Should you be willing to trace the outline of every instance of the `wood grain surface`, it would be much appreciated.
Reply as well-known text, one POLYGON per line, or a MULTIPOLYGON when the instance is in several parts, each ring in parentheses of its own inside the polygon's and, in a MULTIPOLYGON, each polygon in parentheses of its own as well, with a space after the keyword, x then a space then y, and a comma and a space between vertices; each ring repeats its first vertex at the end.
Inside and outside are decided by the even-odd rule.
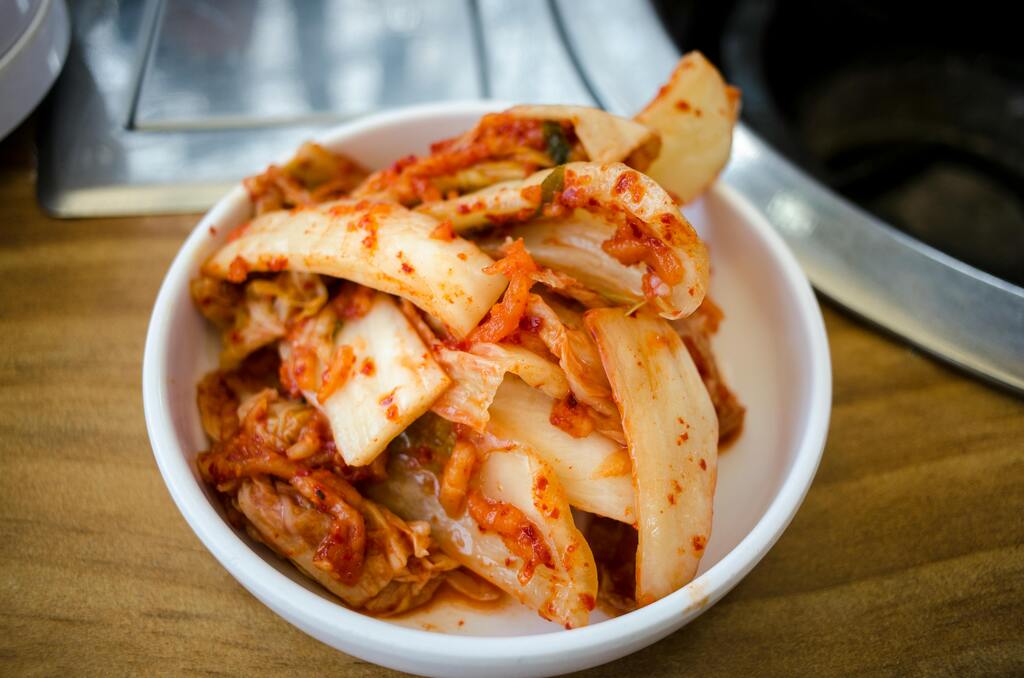
MULTIPOLYGON (((141 360, 148 317, 163 274, 196 218, 192 216, 57 220, 44 216, 35 200, 30 130, 24 127, 0 147, 0 675, 61 675, 179 674, 384 676, 398 674, 339 653, 296 630, 250 596, 206 551, 181 517, 160 480, 145 431, 141 395, 141 360)), ((644 651, 587 673, 594 676, 861 674, 1024 674, 1024 402, 952 370, 822 302, 834 364, 834 405, 827 449, 813 486, 790 528, 757 568, 723 600, 687 627, 644 651)))

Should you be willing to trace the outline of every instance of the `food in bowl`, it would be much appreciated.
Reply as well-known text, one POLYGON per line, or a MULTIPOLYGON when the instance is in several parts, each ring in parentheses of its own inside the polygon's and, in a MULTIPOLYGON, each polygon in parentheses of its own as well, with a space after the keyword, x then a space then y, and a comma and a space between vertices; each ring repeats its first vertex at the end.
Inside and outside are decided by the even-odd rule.
POLYGON ((200 474, 222 498, 231 522, 290 561, 351 608, 378 615, 397 615, 429 602, 442 585, 481 602, 507 595, 568 628, 584 626, 596 604, 622 612, 663 598, 693 579, 711 532, 718 447, 741 431, 744 409, 718 372, 709 341, 723 315, 708 297, 708 251, 677 207, 711 183, 727 159, 739 96, 700 55, 686 55, 668 83, 634 121, 583 107, 521 106, 485 116, 464 135, 435 143, 427 156, 406 158, 371 174, 353 160, 307 143, 290 163, 246 180, 254 212, 202 266, 190 289, 198 309, 222 331, 221 367, 199 382, 197 401, 210 448, 196 459, 200 474))

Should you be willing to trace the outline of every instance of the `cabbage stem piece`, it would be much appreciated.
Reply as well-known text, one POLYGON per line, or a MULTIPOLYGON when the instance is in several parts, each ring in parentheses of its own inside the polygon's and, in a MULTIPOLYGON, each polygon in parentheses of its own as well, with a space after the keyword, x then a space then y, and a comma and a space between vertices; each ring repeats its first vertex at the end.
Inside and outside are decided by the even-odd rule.
POLYGON ((457 233, 465 233, 491 224, 508 222, 525 221, 537 216, 545 197, 542 186, 548 178, 561 185, 560 178, 564 176, 564 170, 554 169, 543 169, 523 179, 500 182, 477 191, 447 200, 425 203, 417 207, 416 211, 433 217, 439 220, 450 222, 457 233))
POLYGON ((435 220, 397 205, 359 201, 340 201, 296 210, 271 212, 257 218, 237 231, 234 239, 215 253, 202 268, 205 274, 235 282, 243 281, 249 272, 287 270, 306 271, 342 278, 407 299, 441 321, 460 339, 474 328, 501 295, 508 283, 503 276, 484 273, 482 269, 494 263, 472 243, 459 237, 448 239, 430 237, 439 224, 435 220))
POLYGON ((698 52, 690 52, 682 57, 667 83, 654 98, 636 117, 637 121, 660 133, 662 145, 656 160, 644 171, 685 203, 692 201, 712 183, 727 162, 730 154, 733 129, 739 113, 740 103, 739 90, 726 84, 717 69, 698 52))
POLYGON ((552 467, 565 490, 568 501, 572 506, 630 524, 636 521, 630 459, 625 449, 599 433, 593 433, 583 438, 576 438, 549 422, 555 399, 513 376, 506 376, 491 405, 488 431, 498 438, 517 441, 530 447, 552 467))
MULTIPOLYGON (((516 238, 522 238, 526 249, 537 263, 565 273, 614 304, 633 306, 644 298, 643 283, 644 269, 638 266, 624 266, 602 250, 602 243, 614 236, 614 227, 598 217, 584 212, 565 219, 541 219, 514 226, 509 233, 516 238)), ((492 252, 497 244, 489 240, 481 242, 485 251, 492 252)))
POLYGON ((636 565, 636 601, 643 606, 667 595, 689 582, 695 575, 711 531, 714 489, 716 484, 718 424, 713 405, 696 368, 679 336, 666 321, 647 314, 628 317, 622 309, 593 309, 584 314, 587 329, 593 334, 623 419, 623 427, 633 465, 633 480, 636 493, 639 541, 636 565))
POLYGON ((462 424, 483 432, 488 420, 488 409, 504 377, 505 370, 503 366, 490 359, 437 344, 433 349, 436 360, 442 365, 452 382, 451 386, 434 402, 431 408, 432 412, 451 422, 462 424))
POLYGON ((502 344, 481 343, 470 347, 471 353, 488 359, 501 366, 504 372, 516 375, 530 386, 541 391, 552 398, 561 399, 569 394, 569 382, 559 365, 521 346, 502 344))
POLYGON ((452 385, 431 406, 432 411, 447 420, 465 425, 479 432, 484 431, 490 416, 488 411, 506 373, 516 374, 526 382, 556 398, 563 398, 569 393, 568 381, 558 365, 522 347, 487 343, 473 345, 470 352, 451 349, 439 343, 433 346, 434 356, 452 380, 452 385))
POLYGON ((400 516, 430 522, 432 540, 449 556, 546 618, 572 628, 586 625, 596 600, 597 585, 596 568, 590 548, 573 522, 570 508, 554 470, 527 447, 514 446, 484 452, 471 484, 470 493, 480 492, 487 500, 509 504, 523 513, 536 529, 535 534, 551 556, 549 563, 535 566, 526 578, 523 574, 524 560, 509 548, 498 533, 492 530, 483 530, 467 509, 455 518, 446 512, 438 497, 441 470, 446 456, 436 454, 426 463, 412 454, 391 449, 387 480, 368 486, 367 494, 400 516))
POLYGON ((451 422, 463 424, 479 432, 484 432, 489 418, 488 409, 506 373, 516 374, 528 384, 560 400, 569 394, 569 381, 559 365, 522 346, 500 343, 475 343, 466 351, 451 348, 440 341, 420 314, 406 302, 402 302, 403 313, 451 379, 453 384, 430 407, 434 413, 451 422))
POLYGON ((508 182, 453 199, 424 205, 421 209, 435 218, 449 220, 460 233, 490 223, 516 223, 509 236, 522 239, 535 262, 566 273, 616 302, 638 303, 648 298, 665 318, 675 319, 689 315, 702 303, 708 285, 709 263, 706 247, 665 190, 651 178, 620 163, 603 164, 578 162, 539 172, 521 182, 508 182))
MULTIPOLYGON (((375 293, 367 313, 361 317, 343 320, 340 329, 333 335, 333 355, 346 348, 348 368, 341 385, 320 402, 316 395, 324 389, 303 389, 303 396, 323 413, 330 424, 336 445, 345 462, 352 466, 363 466, 371 463, 384 449, 390 441, 424 413, 449 385, 451 381, 392 299, 384 294, 375 293)), ((303 340, 285 340, 279 348, 286 363, 293 352, 303 350, 303 340)))
POLYGON ((554 300, 547 300, 539 295, 531 295, 527 310, 529 315, 540 320, 538 335, 553 355, 556 356, 577 399, 595 410, 598 414, 619 416, 617 410, 611 399, 610 387, 594 343, 584 327, 582 313, 554 300))

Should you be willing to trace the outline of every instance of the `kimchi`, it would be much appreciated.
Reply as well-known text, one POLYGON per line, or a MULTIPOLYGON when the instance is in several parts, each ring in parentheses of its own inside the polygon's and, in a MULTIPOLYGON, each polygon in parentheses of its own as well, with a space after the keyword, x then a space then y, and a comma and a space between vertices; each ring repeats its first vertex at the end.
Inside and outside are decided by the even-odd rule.
POLYGON ((348 607, 379 616, 401 614, 429 602, 442 588, 487 602, 503 595, 568 628, 585 626, 597 604, 620 611, 649 604, 684 586, 695 576, 711 535, 719 445, 740 435, 745 410, 717 365, 712 339, 725 314, 709 297, 709 251, 678 207, 714 180, 727 159, 739 96, 700 55, 687 55, 666 86, 635 120, 577 106, 520 106, 484 116, 470 130, 370 174, 356 159, 307 142, 292 161, 245 180, 253 212, 200 267, 190 286, 195 305, 221 335, 220 366, 197 384, 197 405, 210 446, 196 457, 199 474, 221 499, 232 524, 291 563, 348 607))

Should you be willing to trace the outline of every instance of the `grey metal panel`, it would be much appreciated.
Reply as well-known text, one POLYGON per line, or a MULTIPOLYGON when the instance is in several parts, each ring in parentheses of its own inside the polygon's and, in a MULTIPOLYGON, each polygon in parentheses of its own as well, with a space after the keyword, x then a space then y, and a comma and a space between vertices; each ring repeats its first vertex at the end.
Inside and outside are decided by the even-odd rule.
POLYGON ((474 99, 483 95, 468 0, 433 0, 428 4, 410 0, 306 0, 302 2, 178 0, 164 4, 153 50, 142 80, 133 126, 140 129, 222 128, 350 118, 374 111, 430 100, 474 99))
POLYGON ((548 0, 480 0, 479 7, 490 97, 509 102, 572 104, 594 106, 595 102, 584 85, 553 20, 552 8, 548 0))
POLYGON ((623 2, 616 0, 590 0, 583 2, 572 0, 551 0, 554 9, 582 75, 602 107, 618 115, 631 116, 648 101, 664 82, 680 55, 665 33, 654 9, 646 0, 623 2))
MULTIPOLYGON (((132 126, 137 104, 142 110, 151 51, 150 42, 159 29, 164 4, 158 0, 112 3, 99 0, 82 0, 73 4, 74 39, 66 68, 59 82, 40 132, 38 193, 42 206, 55 215, 69 217, 130 214, 176 213, 206 209, 235 181, 345 117, 346 113, 306 106, 307 113, 288 121, 248 115, 244 126, 232 125, 240 120, 193 115, 174 122, 150 120, 140 129, 132 126)), ((415 89, 415 95, 425 100, 479 93, 482 79, 476 54, 463 51, 459 56, 465 63, 459 83, 448 89, 415 89)), ((420 19, 399 12, 389 20, 396 26, 408 26, 420 19)), ((449 7, 459 6, 467 16, 470 5, 464 0, 451 0, 449 7)), ((377 72, 375 91, 384 92, 383 72, 377 72)), ((461 25, 469 32, 469 21, 463 17, 461 25)))
MULTIPOLYGON (((782 157, 741 124, 735 132, 733 154, 723 178, 761 211, 789 244, 817 289, 860 315, 891 330, 924 349, 959 366, 1024 393, 1024 290, 955 260, 895 230, 819 184, 782 157)), ((650 4, 595 0, 585 3, 556 0, 563 21, 569 41, 588 84, 602 104, 616 113, 630 115, 644 104, 680 58, 650 4)))
POLYGON ((173 2, 80 0, 72 4, 75 35, 69 59, 40 131, 39 198, 45 209, 61 217, 175 212, 204 210, 233 182, 337 121, 374 110, 413 102, 492 96, 504 100, 592 103, 561 42, 549 5, 542 0, 442 0, 425 4, 411 0, 339 0, 296 3, 180 0, 173 2), (227 41, 231 44, 209 44, 212 35, 227 41))

